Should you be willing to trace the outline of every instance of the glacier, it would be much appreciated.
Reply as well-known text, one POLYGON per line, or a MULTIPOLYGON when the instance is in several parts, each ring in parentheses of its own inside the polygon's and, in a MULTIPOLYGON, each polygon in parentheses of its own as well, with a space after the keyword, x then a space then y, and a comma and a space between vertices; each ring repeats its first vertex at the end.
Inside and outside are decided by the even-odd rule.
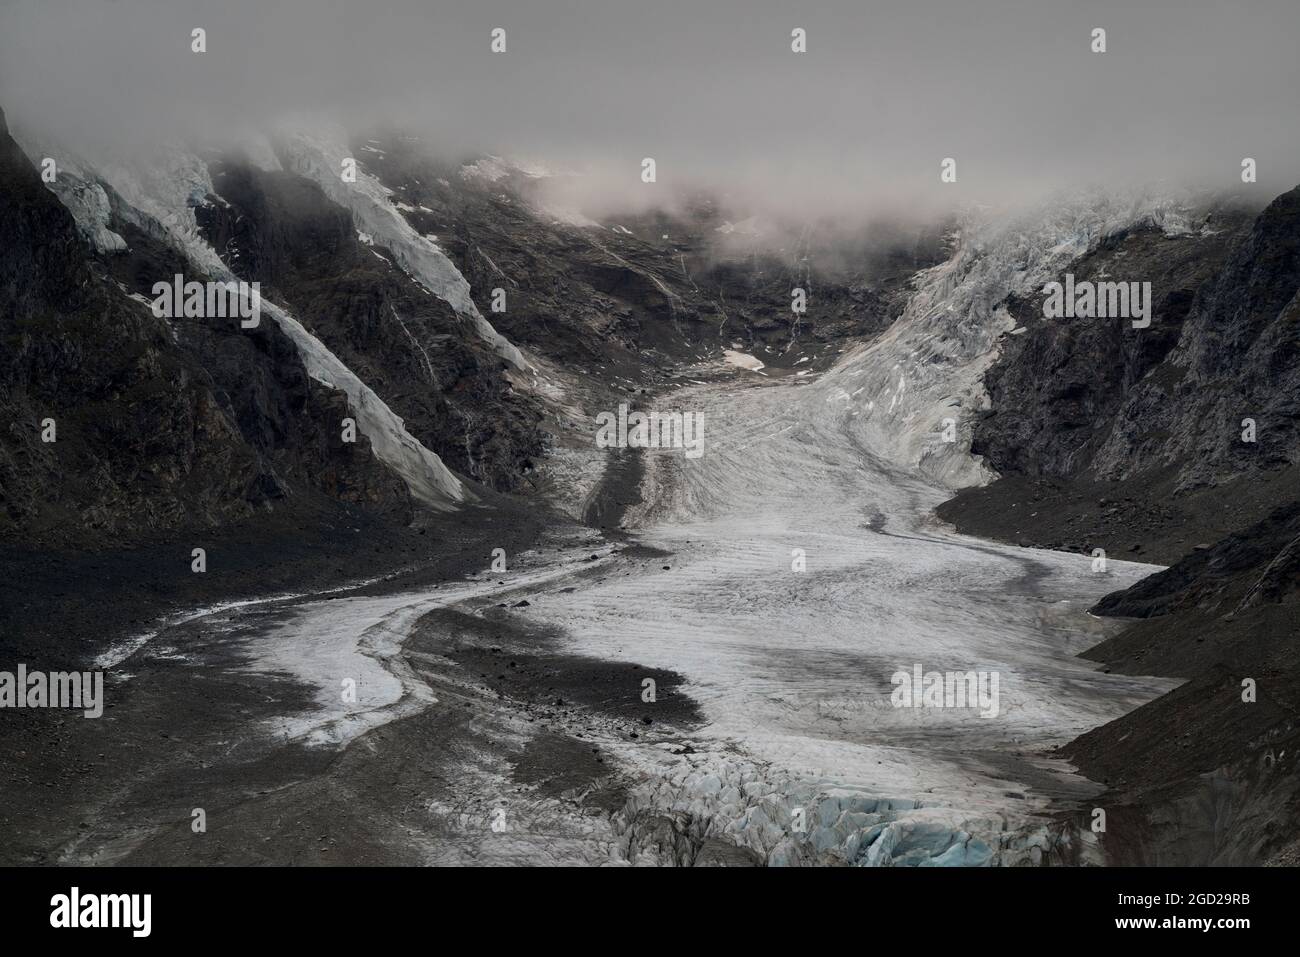
MULTIPOLYGON (((1143 221, 1180 225, 1174 209, 1089 201, 1040 218, 968 224, 949 261, 917 276, 914 299, 885 336, 847 353, 822 375, 773 377, 712 359, 663 405, 704 414, 711 436, 707 455, 692 461, 670 451, 644 452, 643 502, 625 518, 637 541, 668 555, 609 552, 588 564, 589 548, 550 550, 529 569, 434 590, 361 599, 299 602, 288 623, 258 637, 252 668, 297 673, 324 689, 360 655, 371 660, 366 713, 347 712, 323 692, 317 714, 284 729, 327 747, 431 702, 424 678, 402 662, 399 647, 429 609, 457 608, 472 616, 488 604, 556 635, 566 652, 675 671, 703 713, 703 724, 682 737, 584 729, 584 738, 614 759, 632 783, 624 805, 599 822, 545 798, 518 793, 491 754, 456 778, 460 804, 434 800, 429 861, 687 864, 721 841, 768 865, 987 866, 1098 859, 1095 835, 1053 822, 1060 794, 1082 802, 1098 789, 1051 755, 1053 748, 1150 700, 1176 682, 1103 672, 1075 656, 1113 627, 1085 613, 1100 596, 1149 575, 1154 566, 1115 560, 1099 575, 1085 556, 1013 547, 958 535, 932 515, 953 488, 988 477, 964 445, 938 447, 937 419, 951 414, 962 426, 979 405, 979 380, 1007 320, 997 305, 1008 293, 1031 290, 1060 265, 1117 229, 1143 221), (916 662, 937 670, 993 671, 1001 675, 999 717, 990 720, 966 709, 900 709, 890 706, 890 674, 916 662), (524 827, 499 836, 464 816, 463 807, 484 797, 501 802, 524 827)), ((495 702, 489 719, 500 738, 526 738, 537 730, 495 702)))
MULTIPOLYGON (((506 788, 500 771, 458 775, 459 793, 511 802, 511 820, 537 820, 539 831, 498 836, 473 823, 454 828, 458 806, 433 803, 428 860, 515 861, 536 853, 568 863, 692 863, 709 841, 723 841, 767 865, 976 866, 1027 864, 1096 854, 1096 837, 1054 824, 1058 795, 1082 802, 1098 790, 1051 755, 1056 747, 1147 702, 1177 682, 1107 673, 1076 657, 1113 627, 1085 612, 1097 599, 1150 573, 1154 566, 1115 560, 1100 574, 1085 556, 1009 546, 958 535, 932 514, 954 489, 988 480, 992 474, 969 450, 970 419, 987 401, 980 382, 1011 322, 1001 304, 1009 294, 1028 294, 1114 231, 1148 223, 1173 232, 1192 228, 1181 204, 1166 199, 1082 196, 1021 217, 973 215, 961 223, 950 259, 917 275, 904 313, 884 334, 847 352, 823 374, 773 377, 720 358, 701 363, 662 407, 701 413, 709 424, 708 453, 695 461, 669 451, 643 452, 642 502, 629 511, 624 524, 652 554, 613 549, 588 562, 590 547, 554 549, 507 576, 400 594, 296 599, 278 624, 245 647, 252 671, 293 674, 320 690, 316 709, 267 731, 323 747, 341 747, 367 730, 438 703, 424 676, 402 657, 402 645, 429 610, 455 608, 472 615, 489 603, 556 636, 566 652, 676 671, 704 718, 690 734, 632 739, 614 726, 587 741, 611 756, 630 782, 626 803, 600 820, 506 788), (995 671, 1002 679, 999 715, 990 720, 964 709, 897 709, 890 705, 890 674, 916 662, 929 669, 995 671), (362 674, 364 695, 354 709, 336 700, 339 674, 362 674), (941 441, 942 420, 952 417, 959 441, 941 441)), ((149 228, 163 228, 198 266, 220 279, 230 275, 198 233, 192 209, 212 191, 203 163, 180 152, 143 182, 120 170, 101 174, 149 228)), ((385 461, 440 501, 459 500, 418 446, 401 443, 401 422, 379 402, 366 421, 395 441, 382 447, 385 461)), ((386 220, 387 194, 367 198, 356 223, 454 300, 459 286, 433 259, 402 248, 411 239, 386 220)), ((336 384, 361 406, 369 390, 289 315, 272 305, 268 310, 301 348, 315 376, 336 384)), ((289 167, 335 178, 329 149, 301 140, 278 151, 289 167)), ((235 633, 243 608, 186 621, 185 628, 235 633)), ((492 703, 503 737, 536 733, 492 703)))

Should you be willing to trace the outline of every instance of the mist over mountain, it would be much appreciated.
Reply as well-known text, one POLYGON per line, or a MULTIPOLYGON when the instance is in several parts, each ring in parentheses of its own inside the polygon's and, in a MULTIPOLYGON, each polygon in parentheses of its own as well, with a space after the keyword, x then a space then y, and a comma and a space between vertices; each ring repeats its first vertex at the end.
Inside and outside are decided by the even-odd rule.
POLYGON ((967 202, 1023 205, 1061 188, 1164 183, 1233 189, 1243 156, 1258 160, 1259 192, 1275 196, 1299 180, 1296 90, 1300 76, 1291 48, 1300 14, 1288 0, 1260 0, 1246 17, 1209 0, 1090 4, 997 0, 978 7, 952 0, 899 0, 867 6, 834 0, 792 10, 770 3, 610 5, 592 0, 464 5, 388 0, 377 10, 342 0, 207 4, 191 0, 76 0, 58 5, 12 0, 1 13, 0 84, 12 124, 49 133, 68 147, 139 146, 201 138, 222 147, 293 112, 324 112, 354 132, 392 121, 446 152, 499 155, 582 172, 589 215, 622 205, 652 205, 694 187, 735 196, 756 211, 803 215, 942 210, 967 202), (658 179, 652 190, 638 180, 643 157, 657 159, 658 179), (958 180, 939 189, 940 161, 957 159, 958 180), (1090 51, 1093 28, 1107 30, 1106 53, 1090 51), (207 53, 191 52, 192 29, 206 30, 207 53), (506 30, 506 52, 488 55, 496 28, 506 30), (791 53, 793 29, 806 30, 807 53, 791 53))

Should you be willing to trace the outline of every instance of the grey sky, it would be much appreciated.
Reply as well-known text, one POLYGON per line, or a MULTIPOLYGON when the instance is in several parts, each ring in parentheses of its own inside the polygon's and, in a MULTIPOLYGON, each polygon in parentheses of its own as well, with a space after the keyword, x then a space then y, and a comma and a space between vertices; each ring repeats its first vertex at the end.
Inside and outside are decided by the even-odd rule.
POLYGON ((1063 0, 693 0, 480 0, 458 3, 421 0, 0 0, 0 103, 14 116, 86 148, 108 135, 149 142, 197 129, 219 138, 287 111, 326 109, 353 125, 395 117, 451 149, 482 149, 592 169, 594 181, 639 187, 639 160, 655 156, 663 192, 685 182, 723 182, 772 202, 846 208, 861 202, 911 204, 941 198, 996 201, 1075 183, 1162 179, 1238 188, 1241 157, 1257 158, 1261 190, 1270 196, 1300 182, 1300 4, 1294 0, 1140 0, 1070 3, 1063 0), (939 161, 949 155, 959 162, 956 186, 939 184, 939 161), (208 53, 190 53, 190 29, 207 29, 208 53), (1107 29, 1108 53, 1090 53, 1090 29, 1107 29), (489 52, 491 28, 507 30, 508 53, 489 52), (808 53, 791 53, 790 30, 807 29, 808 53))

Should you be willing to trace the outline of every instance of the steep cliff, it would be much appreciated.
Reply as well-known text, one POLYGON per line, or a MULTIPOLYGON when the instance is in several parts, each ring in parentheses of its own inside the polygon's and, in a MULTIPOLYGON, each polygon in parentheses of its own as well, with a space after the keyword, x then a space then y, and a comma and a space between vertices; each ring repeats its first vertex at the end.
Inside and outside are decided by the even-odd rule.
MULTIPOLYGON (((176 528, 212 526, 245 518, 285 498, 294 487, 405 512, 409 503, 404 491, 370 461, 367 449, 343 449, 329 435, 343 408, 340 398, 309 382, 295 353, 273 329, 261 328, 239 336, 215 327, 177 331, 117 285, 106 262, 95 258, 68 210, 58 202, 5 128, 0 131, 0 318, 5 346, 0 367, 0 496, 4 505, 0 536, 13 541, 89 545, 106 541, 147 540, 176 528)), ((115 269, 150 255, 143 236, 140 248, 109 251, 115 269)), ((149 270, 160 278, 175 266, 158 250, 149 270)))

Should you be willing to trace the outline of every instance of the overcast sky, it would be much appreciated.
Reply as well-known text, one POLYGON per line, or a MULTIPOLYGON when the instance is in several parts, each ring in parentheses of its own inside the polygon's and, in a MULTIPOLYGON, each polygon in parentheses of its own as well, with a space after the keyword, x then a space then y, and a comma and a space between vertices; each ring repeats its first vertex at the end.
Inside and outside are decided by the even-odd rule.
POLYGON ((1258 159, 1260 190, 1271 196, 1300 182, 1300 0, 869 0, 268 0, 0 0, 0 103, 12 116, 86 148, 110 134, 143 142, 179 137, 196 128, 218 138, 291 111, 328 109, 353 126, 395 117, 452 150, 480 149, 586 168, 638 185, 641 158, 657 159, 660 187, 718 181, 778 201, 847 208, 859 202, 924 202, 937 196, 996 201, 1063 185, 1161 179, 1238 188, 1241 157, 1258 159), (957 185, 938 182, 943 157, 957 159, 957 185), (808 53, 791 53, 791 29, 806 28, 808 53), (490 53, 490 30, 507 30, 507 53, 490 53), (1107 29, 1107 53, 1089 51, 1093 27, 1107 29), (207 53, 190 52, 192 28, 207 29, 207 53))

